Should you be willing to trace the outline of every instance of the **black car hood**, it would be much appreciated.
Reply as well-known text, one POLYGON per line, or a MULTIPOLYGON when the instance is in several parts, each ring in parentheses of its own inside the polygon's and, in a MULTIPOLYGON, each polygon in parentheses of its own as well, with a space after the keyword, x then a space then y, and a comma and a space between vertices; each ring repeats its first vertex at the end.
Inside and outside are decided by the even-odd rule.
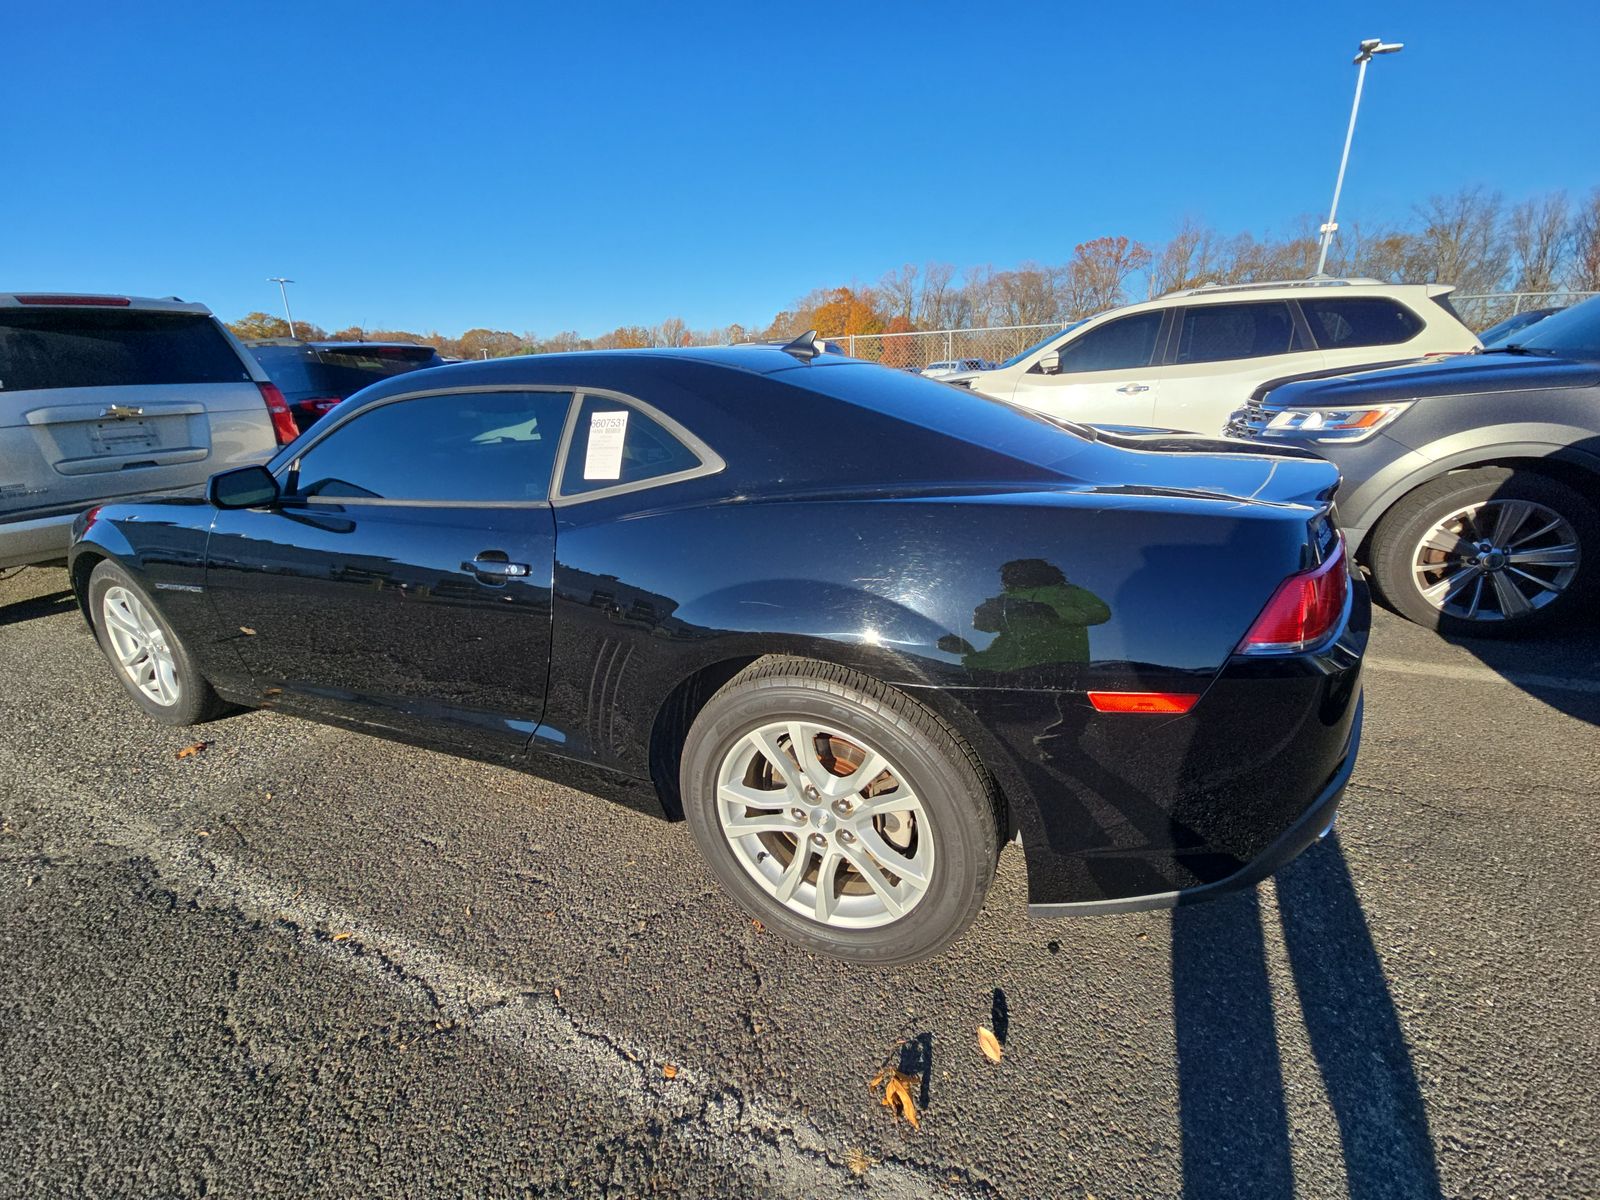
POLYGON ((1293 406, 1329 407, 1344 404, 1365 404, 1468 393, 1507 392, 1593 386, 1600 382, 1600 363, 1525 355, 1495 353, 1454 356, 1443 360, 1335 376, 1286 382, 1268 392, 1264 402, 1272 407, 1293 406))

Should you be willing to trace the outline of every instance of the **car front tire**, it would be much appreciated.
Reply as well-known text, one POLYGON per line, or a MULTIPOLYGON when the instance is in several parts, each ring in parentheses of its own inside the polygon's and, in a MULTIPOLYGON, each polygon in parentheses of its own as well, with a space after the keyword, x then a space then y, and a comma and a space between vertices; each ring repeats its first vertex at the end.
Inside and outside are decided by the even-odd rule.
POLYGON ((121 566, 108 559, 94 566, 88 586, 89 607, 96 635, 116 677, 136 704, 156 721, 175 726, 199 724, 225 714, 229 709, 199 671, 186 647, 148 594, 121 566))
POLYGON ((1380 595, 1391 607, 1415 623, 1453 635, 1512 638, 1557 623, 1574 613, 1595 587, 1600 564, 1600 516, 1588 498, 1558 479, 1525 470, 1488 467, 1454 473, 1433 481, 1408 494, 1385 515, 1374 531, 1369 561, 1380 595))
POLYGON ((961 934, 976 918, 993 877, 1000 843, 999 796, 969 747, 930 710, 890 687, 851 670, 800 658, 775 656, 758 660, 723 687, 697 715, 683 747, 681 786, 686 816, 700 850, 717 878, 745 911, 809 950, 856 962, 888 966, 930 956, 961 934))

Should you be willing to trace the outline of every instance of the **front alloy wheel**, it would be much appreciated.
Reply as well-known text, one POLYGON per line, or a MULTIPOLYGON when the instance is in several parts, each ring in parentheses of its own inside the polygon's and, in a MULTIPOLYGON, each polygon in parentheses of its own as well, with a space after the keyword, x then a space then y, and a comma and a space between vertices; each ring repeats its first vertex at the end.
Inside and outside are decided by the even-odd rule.
POLYGON ((1368 559, 1378 591, 1389 604, 1410 620, 1446 633, 1474 636, 1516 636, 1581 610, 1581 598, 1593 588, 1600 559, 1600 516, 1585 495, 1561 480, 1529 470, 1487 467, 1452 473, 1416 489, 1395 504, 1373 531, 1368 559))
POLYGON ((109 587, 105 592, 100 607, 101 617, 118 665, 133 687, 155 704, 167 707, 177 704, 181 694, 174 656, 159 625, 137 595, 121 585, 109 587))

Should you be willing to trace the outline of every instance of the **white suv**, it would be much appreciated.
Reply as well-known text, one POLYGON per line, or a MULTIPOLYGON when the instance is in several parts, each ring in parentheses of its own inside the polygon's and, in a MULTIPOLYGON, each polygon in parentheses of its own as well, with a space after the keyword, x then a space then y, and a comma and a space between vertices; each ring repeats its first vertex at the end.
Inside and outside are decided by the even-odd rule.
POLYGON ((1103 313, 1051 337, 994 370, 951 381, 985 394, 1081 423, 1158 427, 1220 435, 1234 410, 1260 385, 1274 379, 1320 371, 1358 368, 1472 351, 1481 344, 1448 304, 1449 285, 1392 285, 1373 280, 1314 279, 1305 281, 1197 287, 1103 313))
POLYGON ((96 503, 201 486, 212 472, 265 460, 298 433, 285 399, 259 366, 203 304, 122 296, 0 293, 0 569, 65 559, 73 517, 96 503))

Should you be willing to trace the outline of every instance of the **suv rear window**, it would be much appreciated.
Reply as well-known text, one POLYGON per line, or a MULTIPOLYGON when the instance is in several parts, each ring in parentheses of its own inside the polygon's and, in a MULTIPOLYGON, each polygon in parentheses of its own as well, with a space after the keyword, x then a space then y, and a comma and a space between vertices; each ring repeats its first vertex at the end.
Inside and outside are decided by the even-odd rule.
POLYGON ((1411 311, 1395 301, 1380 297, 1306 298, 1299 302, 1320 349, 1339 349, 1396 344, 1410 340, 1423 328, 1423 322, 1411 311))
POLYGON ((289 345, 250 345, 250 351, 275 384, 289 397, 314 393, 330 394, 333 387, 324 380, 320 361, 310 347, 289 345))
POLYGON ((324 345, 315 347, 317 353, 327 365, 363 370, 378 376, 390 376, 429 366, 442 365, 436 350, 430 346, 367 346, 353 344, 348 347, 324 345))
POLYGON ((249 381, 250 377, 238 354, 210 316, 187 313, 76 309, 0 309, 0 391, 115 386, 196 384, 249 381))

